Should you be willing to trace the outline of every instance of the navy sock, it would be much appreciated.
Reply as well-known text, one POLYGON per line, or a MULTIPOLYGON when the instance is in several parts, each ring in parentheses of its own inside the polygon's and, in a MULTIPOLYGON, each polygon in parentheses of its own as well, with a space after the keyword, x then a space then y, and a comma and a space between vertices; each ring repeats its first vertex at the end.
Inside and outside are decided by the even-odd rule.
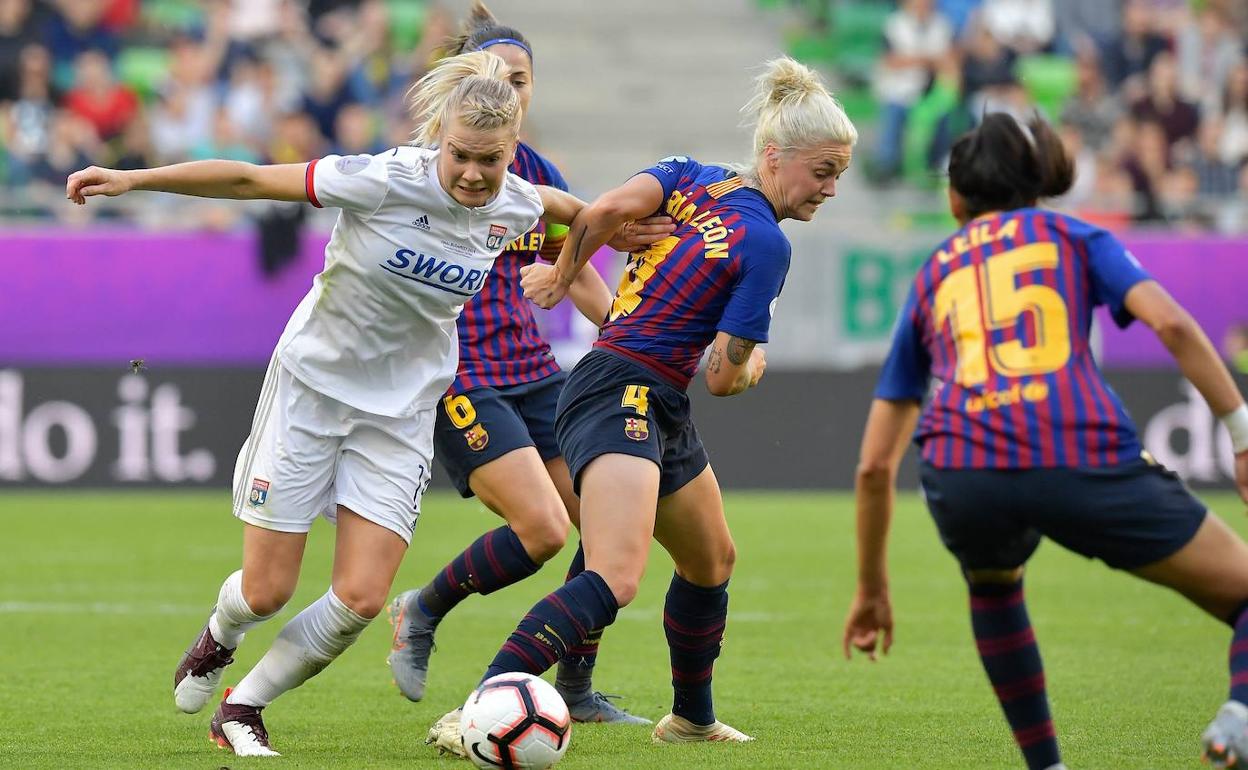
POLYGON ((535 573, 540 567, 526 552, 519 538, 510 527, 504 526, 483 535, 449 563, 420 593, 418 598, 423 612, 433 618, 440 618, 452 609, 462 600, 473 593, 487 594, 517 582, 535 573))
POLYGON ((664 608, 663 625, 669 648, 674 694, 673 713, 699 725, 708 725, 715 722, 711 685, 713 665, 720 652, 726 621, 728 599, 727 582, 714 587, 700 587, 673 573, 664 608))
MULTIPOLYGON (((599 644, 603 633, 603 628, 595 628, 590 631, 584 640, 575 644, 569 644, 565 653, 560 659, 556 672, 556 686, 566 700, 579 700, 579 696, 588 696, 592 691, 592 676, 599 644)), ((579 545, 567 572, 566 581, 571 581, 585 570, 583 543, 579 545)))
POLYGON ((1248 609, 1242 608, 1233 622, 1234 631, 1229 651, 1230 687, 1229 698, 1243 704, 1248 705, 1248 609))
POLYGON ((564 655, 570 646, 581 643, 592 629, 605 627, 614 621, 619 608, 615 597, 602 577, 592 571, 585 571, 536 604, 524 618, 499 651, 482 680, 501 673, 522 672, 540 675, 564 655))
POLYGON ((1038 770, 1060 763, 1060 754, 1048 702, 1042 661, 1025 605, 1022 580, 1008 584, 973 584, 969 585, 972 626, 982 663, 1029 769, 1038 770))

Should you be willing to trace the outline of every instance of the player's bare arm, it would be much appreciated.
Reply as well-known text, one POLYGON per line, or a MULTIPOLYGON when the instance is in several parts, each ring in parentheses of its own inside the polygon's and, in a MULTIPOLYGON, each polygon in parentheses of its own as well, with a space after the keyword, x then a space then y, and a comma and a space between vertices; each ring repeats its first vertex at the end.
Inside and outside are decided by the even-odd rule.
POLYGON ((307 164, 258 165, 239 161, 204 160, 148 169, 123 171, 92 166, 72 174, 67 179, 66 198, 79 205, 85 204, 87 197, 101 195, 113 197, 135 190, 161 191, 201 197, 233 199, 261 199, 302 202, 307 200, 305 181, 307 164))
POLYGON ((870 660, 875 660, 878 645, 886 655, 892 644, 893 626, 888 588, 886 557, 888 533, 891 521, 896 473, 920 413, 919 402, 876 399, 872 404, 865 429, 855 481, 857 518, 858 568, 858 587, 846 620, 842 643, 845 658, 851 657, 851 647, 865 652, 870 660))
POLYGON ((1208 337, 1187 311, 1158 283, 1150 280, 1141 282, 1129 290, 1124 299, 1125 306, 1134 316, 1150 327, 1174 358, 1183 374, 1203 396, 1213 412, 1222 420, 1230 433, 1235 454, 1235 474, 1236 486, 1241 498, 1248 502, 1248 409, 1233 379, 1208 337))
POLYGON ((533 265, 524 268, 521 284, 526 296, 541 307, 549 309, 559 302, 568 292, 568 288, 592 255, 607 242, 625 223, 651 215, 659 208, 663 198, 662 186, 655 178, 647 174, 639 174, 621 186, 604 194, 577 214, 563 248, 553 266, 533 265))
POLYGON ((705 374, 709 393, 718 396, 731 396, 755 386, 764 373, 766 366, 764 350, 754 341, 731 335, 720 331, 712 343, 705 374))

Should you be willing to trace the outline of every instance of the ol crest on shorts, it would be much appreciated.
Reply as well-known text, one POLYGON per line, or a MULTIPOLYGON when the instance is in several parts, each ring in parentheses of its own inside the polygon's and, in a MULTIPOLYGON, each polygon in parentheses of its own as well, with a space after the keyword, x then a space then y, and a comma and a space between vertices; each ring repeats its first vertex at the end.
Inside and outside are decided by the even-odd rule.
POLYGON ((249 497, 250 504, 254 507, 260 507, 267 501, 267 494, 270 486, 270 482, 257 477, 253 479, 249 497))
POLYGON ((508 229, 505 225, 491 224, 486 244, 487 249, 492 251, 501 250, 505 243, 505 239, 508 229))

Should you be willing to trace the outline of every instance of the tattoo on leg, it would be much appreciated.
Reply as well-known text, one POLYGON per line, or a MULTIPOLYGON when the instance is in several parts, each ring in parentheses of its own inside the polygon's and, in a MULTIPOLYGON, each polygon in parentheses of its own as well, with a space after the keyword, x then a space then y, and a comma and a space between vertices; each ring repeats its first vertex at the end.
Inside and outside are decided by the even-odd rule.
POLYGON ((734 336, 729 339, 727 346, 727 355, 730 363, 734 365, 738 366, 746 362, 749 358, 756 344, 754 341, 747 340, 734 336))

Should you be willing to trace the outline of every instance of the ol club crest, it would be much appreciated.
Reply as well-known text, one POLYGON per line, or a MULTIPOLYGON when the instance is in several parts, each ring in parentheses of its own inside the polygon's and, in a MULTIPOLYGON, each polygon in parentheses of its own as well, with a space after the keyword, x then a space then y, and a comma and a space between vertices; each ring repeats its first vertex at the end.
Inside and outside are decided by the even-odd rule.
POLYGON ((492 251, 499 250, 503 248, 508 230, 506 226, 495 224, 491 224, 489 231, 489 235, 486 241, 487 249, 492 251))

